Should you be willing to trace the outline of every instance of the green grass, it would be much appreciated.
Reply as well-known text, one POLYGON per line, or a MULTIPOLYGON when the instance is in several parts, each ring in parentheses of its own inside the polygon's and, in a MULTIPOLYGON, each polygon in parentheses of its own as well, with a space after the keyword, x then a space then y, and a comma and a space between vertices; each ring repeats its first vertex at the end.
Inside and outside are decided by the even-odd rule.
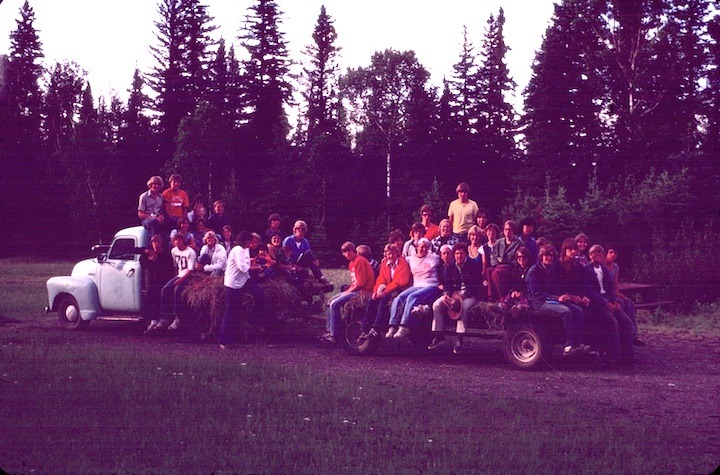
MULTIPOLYGON (((106 346, 58 329, 20 330, 0 318, 0 468, 12 473, 334 473, 500 472, 505 473, 686 473, 713 466, 716 460, 699 460, 682 453, 677 443, 682 437, 670 422, 659 428, 628 417, 598 418, 593 411, 570 400, 556 403, 538 402, 529 393, 516 399, 449 391, 429 383, 424 387, 404 387, 344 374, 322 374, 299 363, 281 367, 242 359, 242 349, 230 354, 210 351, 189 351, 194 343, 182 343, 159 348, 132 341, 106 346)), ((69 274, 72 263, 33 263, 6 259, 1 262, 0 316, 25 322, 38 318, 45 301, 45 280, 52 275, 69 274)), ((347 282, 347 270, 325 272, 336 284, 347 282)))
POLYGON ((37 317, 48 303, 47 298, 46 282, 50 277, 60 275, 69 275, 75 263, 62 261, 54 262, 39 262, 35 260, 15 259, 2 259, 0 263, 0 317, 24 320, 37 317))
POLYGON ((515 400, 450 393, 440 387, 414 388, 393 387, 341 375, 323 376, 302 368, 284 368, 247 362, 238 364, 235 359, 172 351, 167 355, 145 355, 77 342, 68 343, 61 332, 11 341, 0 336, 0 360, 2 364, 3 403, 0 409, 0 459, 8 472, 33 470, 40 473, 193 472, 335 473, 340 472, 401 473, 405 472, 604 473, 656 473, 689 469, 668 447, 675 436, 622 418, 591 422, 582 408, 571 404, 540 404, 530 399, 515 400))

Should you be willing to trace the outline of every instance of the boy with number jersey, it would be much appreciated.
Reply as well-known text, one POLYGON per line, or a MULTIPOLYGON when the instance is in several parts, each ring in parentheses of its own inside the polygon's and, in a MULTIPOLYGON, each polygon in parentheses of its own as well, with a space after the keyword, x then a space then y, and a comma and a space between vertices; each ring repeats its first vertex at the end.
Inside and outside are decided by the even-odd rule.
POLYGON ((183 309, 183 304, 181 296, 182 291, 187 282, 187 279, 195 266, 197 258, 195 251, 191 248, 187 246, 185 236, 181 233, 174 235, 173 242, 174 246, 171 253, 178 274, 167 282, 161 291, 161 302, 160 309, 161 317, 157 325, 153 328, 148 328, 148 331, 156 330, 160 330, 167 327, 172 330, 177 330, 180 326, 180 315, 183 309), (172 324, 168 325, 171 316, 175 315, 172 324))

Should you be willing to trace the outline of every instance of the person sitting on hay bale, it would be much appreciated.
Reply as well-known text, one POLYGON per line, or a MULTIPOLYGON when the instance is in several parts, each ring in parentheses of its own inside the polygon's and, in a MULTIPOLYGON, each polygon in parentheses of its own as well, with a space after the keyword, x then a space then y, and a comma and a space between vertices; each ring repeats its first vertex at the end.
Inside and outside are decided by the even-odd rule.
POLYGON ((384 246, 384 258, 380 266, 380 274, 376 280, 371 298, 367 302, 363 324, 362 333, 359 337, 359 341, 377 338, 387 329, 389 318, 389 305, 396 296, 411 284, 411 275, 408 263, 400 254, 398 249, 394 244, 390 243, 384 246))
POLYGON ((254 298, 254 310, 248 323, 263 328, 268 323, 265 313, 265 306, 266 298, 262 289, 250 276, 251 264, 249 252, 249 246, 253 239, 252 234, 246 231, 241 231, 237 238, 238 245, 231 250, 228 259, 224 278, 225 294, 225 314, 220 329, 218 340, 221 349, 225 349, 230 345, 236 343, 239 335, 242 318, 241 311, 243 294, 248 293, 254 298))
POLYGON ((196 264, 196 269, 212 275, 219 276, 224 274, 227 260, 227 254, 225 248, 218 243, 216 234, 212 231, 209 231, 204 234, 203 242, 205 243, 200 252, 200 255, 196 264))
POLYGON ((347 241, 341 247, 341 251, 343 255, 349 262, 348 268, 350 273, 351 281, 351 285, 345 290, 339 293, 330 301, 327 312, 327 317, 326 332, 320 338, 321 342, 333 344, 337 343, 337 339, 340 335, 342 318, 341 311, 343 305, 358 294, 371 294, 374 282, 374 273, 368 261, 363 257, 358 255, 354 243, 347 241))

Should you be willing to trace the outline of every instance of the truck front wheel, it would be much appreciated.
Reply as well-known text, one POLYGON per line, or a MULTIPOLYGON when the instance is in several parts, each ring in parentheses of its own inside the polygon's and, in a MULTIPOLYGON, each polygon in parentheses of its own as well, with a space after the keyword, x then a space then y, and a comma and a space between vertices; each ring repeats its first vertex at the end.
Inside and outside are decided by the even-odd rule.
POLYGON ((87 327, 89 322, 81 318, 79 307, 74 297, 65 294, 61 299, 58 306, 58 323, 64 328, 70 330, 78 330, 87 327))

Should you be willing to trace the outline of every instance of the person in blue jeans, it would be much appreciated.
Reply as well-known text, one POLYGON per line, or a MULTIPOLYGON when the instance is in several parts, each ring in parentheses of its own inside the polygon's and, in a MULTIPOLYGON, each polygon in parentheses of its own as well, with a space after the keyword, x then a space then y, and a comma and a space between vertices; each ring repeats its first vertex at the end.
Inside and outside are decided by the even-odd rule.
POLYGON ((411 320, 411 312, 417 305, 432 304, 441 294, 439 287, 438 267, 440 260, 438 255, 430 253, 430 241, 422 237, 417 244, 417 254, 407 258, 413 280, 412 286, 403 291, 392 301, 391 308, 390 327, 386 334, 386 338, 402 338, 408 335, 410 326, 414 326, 411 320))
POLYGON ((589 351, 589 347, 583 344, 583 312, 573 312, 564 302, 572 303, 568 294, 561 294, 555 261, 557 253, 554 246, 548 244, 541 247, 539 251, 539 261, 530 268, 526 275, 526 279, 528 287, 528 300, 532 308, 544 314, 559 316, 562 320, 566 335, 566 344, 563 354, 567 356, 582 352, 589 351))

